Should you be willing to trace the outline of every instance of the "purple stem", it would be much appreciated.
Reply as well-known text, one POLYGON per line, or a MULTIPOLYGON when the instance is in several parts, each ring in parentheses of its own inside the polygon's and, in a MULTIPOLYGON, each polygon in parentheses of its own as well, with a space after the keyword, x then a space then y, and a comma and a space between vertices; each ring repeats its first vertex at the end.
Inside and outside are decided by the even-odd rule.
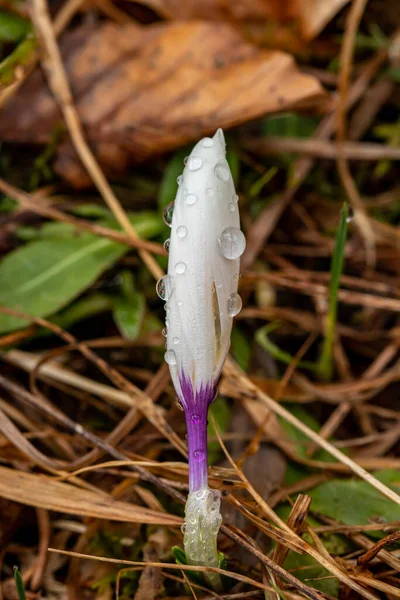
POLYGON ((189 486, 190 492, 196 491, 206 486, 208 481, 207 422, 208 407, 215 397, 215 384, 203 385, 197 390, 194 391, 191 380, 183 375, 180 379, 183 398, 181 400, 184 408, 187 427, 189 474, 189 486))
POLYGON ((190 492, 196 491, 206 486, 208 481, 207 426, 207 419, 208 405, 204 406, 198 406, 191 407, 185 411, 185 415, 187 427, 188 447, 189 477, 189 486, 190 492))

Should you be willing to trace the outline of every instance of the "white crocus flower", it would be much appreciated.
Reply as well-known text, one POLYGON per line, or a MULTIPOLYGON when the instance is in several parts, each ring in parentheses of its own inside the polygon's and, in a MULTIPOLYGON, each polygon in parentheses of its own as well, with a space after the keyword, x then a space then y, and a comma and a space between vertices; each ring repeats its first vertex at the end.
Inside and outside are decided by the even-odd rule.
MULTIPOLYGON (((188 434, 190 492, 186 508, 185 537, 184 542, 186 555, 190 563, 217 566, 216 536, 221 522, 219 492, 208 489, 207 466, 207 411, 216 394, 216 388, 229 347, 233 318, 241 309, 241 299, 237 293, 240 257, 245 248, 245 239, 240 227, 238 201, 226 156, 224 135, 220 128, 212 138, 204 138, 196 145, 188 158, 182 175, 178 179, 179 187, 173 208, 169 246, 168 274, 157 283, 158 294, 166 300, 167 351, 165 355, 178 398, 185 412, 188 434)), ((167 208, 167 219, 171 214, 171 208, 167 208)))

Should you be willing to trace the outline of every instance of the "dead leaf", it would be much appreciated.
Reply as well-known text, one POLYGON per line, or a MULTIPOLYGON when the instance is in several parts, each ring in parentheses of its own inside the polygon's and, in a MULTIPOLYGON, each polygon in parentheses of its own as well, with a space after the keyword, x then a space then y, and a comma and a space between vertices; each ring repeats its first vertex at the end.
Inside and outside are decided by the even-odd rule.
POLYGON ((165 525, 173 526, 182 524, 182 519, 176 516, 147 509, 141 506, 115 500, 111 497, 101 495, 86 489, 81 489, 66 483, 61 482, 47 476, 21 472, 16 470, 0 467, 0 497, 27 505, 70 514, 119 521, 165 525))
MULTIPOLYGON (((312 76, 301 73, 290 55, 279 51, 264 51, 245 41, 232 25, 220 22, 189 21, 146 26, 108 24, 96 28, 82 27, 64 36, 61 48, 77 106, 88 140, 103 160, 103 165, 115 167, 118 162, 115 157, 122 151, 124 167, 126 155, 137 160, 173 149, 214 131, 219 127, 227 128, 271 112, 302 107, 322 108, 327 96, 318 81, 312 76)), ((52 132, 62 117, 40 71, 36 71, 0 115, 0 140, 29 143, 48 143, 52 132)), ((70 154, 58 162, 58 171, 66 178, 79 179, 70 154)))
POLYGON ((198 18, 212 20, 234 21, 250 25, 255 22, 260 27, 270 27, 272 22, 273 26, 280 24, 294 23, 305 39, 311 39, 318 35, 327 24, 334 16, 349 0, 284 0, 235 0, 235 2, 228 2, 224 0, 204 0, 200 2, 196 0, 187 0, 183 2, 179 0, 141 0, 142 4, 150 7, 162 17, 178 20, 194 19, 198 18))

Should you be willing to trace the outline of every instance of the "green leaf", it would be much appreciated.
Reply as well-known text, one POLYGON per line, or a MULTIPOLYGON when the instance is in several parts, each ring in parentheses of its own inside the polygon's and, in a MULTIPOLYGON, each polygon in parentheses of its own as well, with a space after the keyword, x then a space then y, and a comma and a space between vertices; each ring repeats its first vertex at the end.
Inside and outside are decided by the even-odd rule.
POLYGON ((113 315, 115 321, 122 335, 129 339, 136 339, 139 335, 145 311, 145 300, 144 296, 135 290, 134 286, 132 273, 128 271, 121 272, 121 288, 122 294, 114 299, 113 304, 114 304, 113 315))
MULTIPOLYGON (((255 340, 262 348, 268 352, 277 360, 286 364, 291 364, 294 358, 291 354, 278 347, 269 337, 269 333, 270 333, 279 327, 279 323, 273 322, 257 330, 255 334, 255 340)), ((316 371, 316 365, 309 361, 304 361, 302 360, 298 362, 298 366, 312 371, 316 371)))
POLYGON ((26 20, 15 14, 0 9, 0 42, 17 42, 27 35, 30 28, 30 23, 26 20))
POLYGON ((347 236, 348 221, 349 213, 347 204, 344 203, 341 213, 340 221, 336 237, 335 245, 330 268, 329 304, 324 342, 320 359, 318 366, 318 373, 322 379, 328 380, 332 378, 333 370, 333 362, 332 357, 333 347, 337 317, 338 295, 341 277, 343 269, 345 248, 347 236))
POLYGON ((247 338, 236 325, 232 330, 231 339, 231 352, 233 356, 238 363, 240 367, 243 371, 247 372, 250 360, 251 354, 251 347, 247 338))
MULTIPOLYGON (((230 418, 230 412, 228 403, 224 397, 219 397, 209 406, 209 413, 214 419, 220 434, 225 432, 228 426, 230 418)), ((219 459, 221 451, 220 445, 217 439, 217 441, 208 442, 208 460, 209 464, 213 464, 219 459)), ((215 430, 210 418, 210 421, 207 428, 208 438, 215 435, 215 430)))
MULTIPOLYGON (((7 255, 0 265, 0 305, 18 310, 37 317, 45 317, 56 312, 66 305, 94 282, 104 271, 112 266, 127 251, 129 247, 86 233, 74 238, 64 238, 31 242, 7 255)), ((4 332, 25 326, 29 323, 22 319, 0 313, 0 332, 4 332)))
POLYGON ((23 580, 21 575, 17 566, 14 566, 14 579, 16 587, 19 600, 26 600, 25 588, 23 580))
MULTIPOLYGON (((348 525, 360 525, 374 523, 382 523, 399 522, 400 518, 399 507, 392 501, 381 494, 365 481, 349 479, 345 480, 335 479, 319 485, 307 493, 312 499, 311 508, 313 512, 320 513, 348 525)), ((394 489, 400 490, 400 472, 394 470, 374 473, 375 477, 394 489)), ((365 532, 371 537, 381 537, 380 532, 365 532)))
POLYGON ((164 171, 161 181, 158 196, 158 205, 161 210, 168 204, 175 199, 177 191, 177 177, 182 174, 184 168, 183 159, 189 154, 189 150, 187 148, 175 153, 168 163, 164 171))
MULTIPOLYGON (((307 448, 309 447, 310 441, 308 437, 303 432, 298 430, 295 426, 289 423, 282 418, 279 418, 280 424, 290 441, 294 443, 296 449, 296 453, 301 457, 307 458, 307 448)), ((286 407, 294 416, 305 424, 314 431, 319 431, 320 426, 317 420, 313 417, 311 413, 301 406, 291 405, 286 407)), ((315 460, 330 462, 332 461, 332 456, 326 451, 320 448, 314 455, 315 460)))
POLYGON ((262 127, 263 133, 267 136, 284 137, 307 138, 311 137, 314 132, 319 119, 290 112, 269 116, 263 120, 262 127))
MULTIPOLYGON (((112 306, 112 299, 104 294, 96 293, 79 299, 59 313, 51 318, 51 322, 59 326, 64 329, 68 329, 73 325, 85 319, 106 311, 111 310, 112 306)), ((48 329, 44 330, 45 334, 51 333, 48 329)))
POLYGON ((331 575, 329 571, 317 563, 314 558, 305 553, 301 555, 290 550, 287 557, 285 560, 283 565, 285 569, 293 573, 297 578, 311 586, 311 587, 336 598, 338 597, 339 587, 339 583, 337 579, 331 575))

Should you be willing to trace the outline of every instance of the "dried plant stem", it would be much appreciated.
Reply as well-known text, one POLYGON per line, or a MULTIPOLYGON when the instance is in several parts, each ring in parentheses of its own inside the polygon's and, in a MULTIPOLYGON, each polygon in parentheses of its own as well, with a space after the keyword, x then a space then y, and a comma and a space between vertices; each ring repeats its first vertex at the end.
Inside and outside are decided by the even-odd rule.
MULTIPOLYGON (((46 70, 50 86, 60 106, 75 148, 79 156, 98 189, 104 200, 123 228, 132 239, 138 239, 137 234, 120 203, 113 191, 85 139, 82 126, 76 109, 74 105, 72 95, 62 61, 53 26, 50 18, 46 0, 33 0, 33 17, 36 28, 44 48, 47 57, 43 59, 43 64, 46 70)), ((162 270, 153 257, 145 250, 141 250, 140 255, 145 264, 156 279, 160 278, 163 274, 162 270)))

